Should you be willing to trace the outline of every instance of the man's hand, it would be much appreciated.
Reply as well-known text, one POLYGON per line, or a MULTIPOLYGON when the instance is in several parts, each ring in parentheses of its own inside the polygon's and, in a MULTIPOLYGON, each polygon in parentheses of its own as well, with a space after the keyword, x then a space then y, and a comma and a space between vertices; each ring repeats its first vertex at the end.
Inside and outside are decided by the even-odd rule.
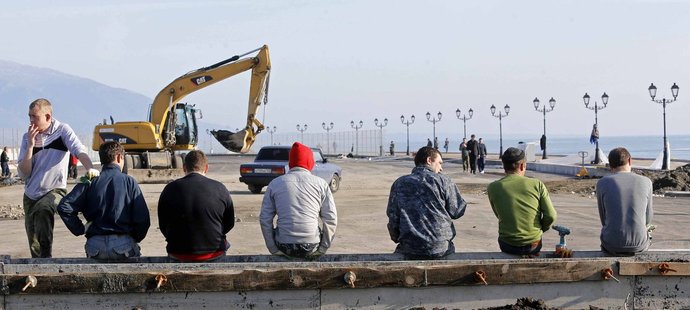
POLYGON ((38 127, 32 124, 30 124, 27 132, 28 136, 28 149, 30 150, 35 146, 36 142, 35 140, 39 132, 38 127))
POLYGON ((90 179, 92 179, 99 176, 100 174, 101 173, 97 170, 92 168, 87 171, 85 176, 86 176, 90 179))
POLYGON ((88 170, 85 175, 80 178, 79 181, 81 183, 85 183, 90 184, 92 180, 100 175, 100 172, 97 170, 92 168, 88 170))

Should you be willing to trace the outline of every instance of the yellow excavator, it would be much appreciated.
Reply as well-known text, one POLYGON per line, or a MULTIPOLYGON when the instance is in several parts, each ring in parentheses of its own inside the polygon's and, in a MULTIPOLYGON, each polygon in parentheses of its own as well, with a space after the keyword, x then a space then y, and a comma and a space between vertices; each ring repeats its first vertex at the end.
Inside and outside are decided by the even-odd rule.
POLYGON ((92 150, 98 150, 101 144, 107 141, 119 141, 126 151, 125 162, 125 171, 141 182, 150 182, 165 181, 182 176, 183 155, 176 155, 175 151, 194 150, 198 142, 198 133, 197 120, 202 118, 201 111, 191 104, 179 102, 187 95, 235 75, 251 69, 251 78, 246 126, 237 132, 222 130, 210 131, 218 141, 230 151, 242 153, 249 151, 259 133, 264 129, 264 125, 255 118, 259 106, 266 103, 270 70, 269 46, 265 45, 254 50, 187 73, 171 82, 158 93, 150 107, 148 121, 114 122, 111 117, 111 123, 107 124, 105 120, 94 128, 92 150), (243 57, 255 53, 255 56, 243 57))

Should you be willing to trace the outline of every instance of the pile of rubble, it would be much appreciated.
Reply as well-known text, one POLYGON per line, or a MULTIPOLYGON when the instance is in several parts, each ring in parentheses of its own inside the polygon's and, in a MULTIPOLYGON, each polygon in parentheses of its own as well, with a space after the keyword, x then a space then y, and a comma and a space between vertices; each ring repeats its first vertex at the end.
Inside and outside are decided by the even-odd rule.
POLYGON ((15 220, 20 219, 24 217, 24 213, 23 208, 21 205, 17 204, 3 204, 1 205, 0 206, 0 219, 11 219, 15 220))
POLYGON ((690 164, 679 167, 673 170, 667 171, 635 170, 635 172, 651 179, 653 183, 654 194, 662 194, 668 191, 690 191, 690 164))

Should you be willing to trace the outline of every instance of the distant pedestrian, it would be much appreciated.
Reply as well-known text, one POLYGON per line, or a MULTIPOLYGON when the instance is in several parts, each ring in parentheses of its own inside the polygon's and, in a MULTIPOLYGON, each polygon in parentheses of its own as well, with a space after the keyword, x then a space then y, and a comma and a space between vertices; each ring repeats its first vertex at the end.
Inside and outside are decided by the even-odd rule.
POLYGON ((337 145, 335 141, 334 141, 332 145, 333 149, 333 153, 336 154, 337 154, 337 145))
POLYGON ((0 176, 4 178, 10 176, 9 165, 9 157, 7 153, 7 147, 5 146, 0 156, 0 164, 2 168, 2 172, 0 176))
POLYGON ((427 147, 433 147, 432 141, 428 138, 427 141, 427 147))
POLYGON ((446 153, 448 153, 449 145, 449 140, 450 139, 446 138, 444 144, 444 146, 443 146, 445 150, 446 153))
POLYGON ((479 172, 479 173, 484 174, 485 162, 487 154, 487 151, 486 146, 483 142, 483 138, 479 138, 478 143, 478 155, 477 164, 479 172))
POLYGON ((78 159, 75 155, 71 154, 70 153, 70 157, 68 167, 68 178, 75 179, 77 178, 77 167, 78 159))
POLYGON ((470 141, 467 142, 467 148, 469 157, 470 171, 473 175, 477 173, 477 169, 478 147, 478 141, 474 139, 476 138, 475 134, 472 134, 471 137, 470 141))
POLYGON ((459 149, 461 152, 463 168, 463 172, 467 171, 469 167, 469 154, 467 146, 467 139, 463 138, 461 143, 459 147, 459 149))
POLYGON ((434 137, 433 145, 434 149, 438 150, 439 146, 438 139, 437 137, 434 137))
POLYGON ((392 156, 394 156, 394 152, 395 146, 394 141, 391 140, 389 148, 390 154, 392 156))

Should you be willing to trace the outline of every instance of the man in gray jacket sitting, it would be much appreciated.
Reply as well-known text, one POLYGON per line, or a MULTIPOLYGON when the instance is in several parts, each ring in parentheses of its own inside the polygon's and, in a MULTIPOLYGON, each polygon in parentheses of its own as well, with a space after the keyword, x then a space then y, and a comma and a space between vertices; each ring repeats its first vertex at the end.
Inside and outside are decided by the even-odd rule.
POLYGON ((652 200, 652 183, 650 179, 631 172, 631 156, 627 149, 620 147, 611 150, 608 156, 609 164, 613 174, 604 177, 597 182, 596 189, 598 208, 602 226, 600 238, 602 250, 615 255, 633 255, 647 250, 651 242, 648 230, 653 217, 652 200))
POLYGON ((331 191, 326 181, 311 174, 314 164, 313 150, 301 143, 295 142, 292 147, 289 156, 289 172, 271 181, 266 190, 263 200, 260 215, 260 223, 266 246, 271 254, 303 258, 315 258, 326 253, 334 237, 337 223, 337 212, 331 191), (272 225, 277 216, 277 226, 272 225))

